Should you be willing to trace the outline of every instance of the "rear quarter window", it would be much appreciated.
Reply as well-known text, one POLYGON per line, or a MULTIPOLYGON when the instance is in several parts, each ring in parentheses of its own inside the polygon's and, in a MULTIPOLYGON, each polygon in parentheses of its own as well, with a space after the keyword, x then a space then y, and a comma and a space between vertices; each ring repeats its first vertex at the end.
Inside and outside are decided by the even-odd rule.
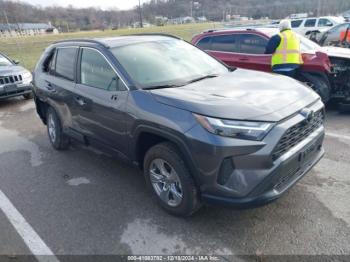
POLYGON ((46 73, 54 73, 55 63, 55 58, 56 50, 54 49, 50 51, 43 60, 42 65, 42 71, 46 73))
POLYGON ((202 39, 195 45, 199 48, 203 50, 210 50, 211 48, 211 39, 210 37, 206 37, 202 39))

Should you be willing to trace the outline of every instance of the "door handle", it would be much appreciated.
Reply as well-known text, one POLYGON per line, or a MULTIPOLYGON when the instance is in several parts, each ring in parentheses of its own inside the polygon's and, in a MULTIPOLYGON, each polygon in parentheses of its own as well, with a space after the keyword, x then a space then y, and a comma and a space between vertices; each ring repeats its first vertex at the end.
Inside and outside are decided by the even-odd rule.
POLYGON ((83 98, 79 97, 75 97, 75 101, 79 104, 77 105, 84 106, 87 104, 85 100, 83 98))
POLYGON ((46 89, 51 92, 56 92, 56 90, 50 82, 46 81, 46 89))
POLYGON ((112 95, 110 99, 113 101, 117 101, 118 99, 118 95, 112 95))

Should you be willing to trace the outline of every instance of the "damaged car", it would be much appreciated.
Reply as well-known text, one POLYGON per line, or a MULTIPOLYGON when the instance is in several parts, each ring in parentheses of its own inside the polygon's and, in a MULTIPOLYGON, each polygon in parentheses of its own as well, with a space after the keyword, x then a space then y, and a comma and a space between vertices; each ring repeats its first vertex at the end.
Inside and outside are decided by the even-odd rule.
POLYGON ((0 100, 18 96, 22 96, 26 99, 30 99, 33 97, 32 92, 32 74, 28 70, 21 66, 20 66, 18 61, 10 59, 9 57, 4 54, 0 53, 0 100))
POLYGON ((336 46, 341 47, 350 48, 350 22, 346 23, 344 23, 336 26, 328 30, 322 34, 319 41, 317 42, 322 46, 336 46))
MULTIPOLYGON (((138 166, 143 170, 148 188, 161 207, 173 215, 189 216, 205 203, 238 207, 252 207, 266 204, 279 198, 308 173, 323 156, 324 124, 324 106, 318 95, 309 88, 291 78, 243 69, 231 69, 195 47, 182 40, 172 36, 149 34, 144 35, 94 39, 60 41, 51 45, 45 50, 34 71, 34 92, 37 111, 47 129, 48 137, 53 147, 58 150, 68 149, 72 138, 89 146, 97 147, 138 166)), ((138 193, 136 189, 127 196, 138 193)))
MULTIPOLYGON (((277 28, 231 28, 220 30, 209 30, 198 35, 192 39, 192 43, 229 66, 268 72, 272 72, 271 63, 271 55, 265 53, 266 46, 270 38, 279 32, 277 28)), ((304 62, 298 73, 297 79, 305 83, 316 91, 321 97, 325 104, 334 98, 341 99, 341 104, 350 104, 350 83, 349 75, 350 49, 331 47, 323 47, 300 35, 301 41, 301 49, 304 62)))

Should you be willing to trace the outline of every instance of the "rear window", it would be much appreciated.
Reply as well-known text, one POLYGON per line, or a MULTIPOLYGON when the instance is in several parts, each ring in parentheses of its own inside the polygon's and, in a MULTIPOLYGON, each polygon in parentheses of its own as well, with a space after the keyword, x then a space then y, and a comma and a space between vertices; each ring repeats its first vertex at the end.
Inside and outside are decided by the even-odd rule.
POLYGON ((72 81, 74 80, 75 68, 75 60, 78 48, 71 47, 73 48, 59 48, 57 49, 56 60, 56 64, 55 71, 56 75, 65 79, 72 81))
POLYGON ((260 36, 251 34, 242 34, 241 37, 241 53, 252 54, 264 54, 268 41, 268 40, 260 36))
POLYGON ((236 35, 221 35, 217 36, 213 36, 211 41, 212 45, 211 46, 211 50, 217 51, 228 52, 239 52, 238 43, 238 36, 236 35))
POLYGON ((295 20, 291 21, 292 28, 296 28, 300 27, 301 23, 302 25, 303 20, 295 20))
POLYGON ((315 27, 316 23, 316 19, 308 19, 307 21, 306 19, 305 26, 306 27, 315 27))

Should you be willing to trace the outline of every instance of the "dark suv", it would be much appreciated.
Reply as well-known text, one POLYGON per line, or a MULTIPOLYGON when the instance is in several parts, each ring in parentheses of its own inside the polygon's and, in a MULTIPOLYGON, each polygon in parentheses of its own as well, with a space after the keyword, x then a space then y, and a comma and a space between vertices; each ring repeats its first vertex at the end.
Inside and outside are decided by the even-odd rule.
POLYGON ((320 160, 324 153, 322 146, 324 135, 324 106, 317 94, 307 87, 292 79, 282 76, 242 69, 230 69, 191 44, 171 36, 157 35, 140 35, 88 40, 81 40, 58 42, 47 48, 36 66, 34 77, 34 88, 37 111, 47 128, 50 141, 55 149, 66 149, 71 139, 76 139, 87 145, 96 146, 111 152, 140 166, 143 170, 147 183, 161 206, 171 213, 178 215, 190 215, 200 207, 202 202, 241 207, 259 206, 276 199, 300 179, 320 160))

